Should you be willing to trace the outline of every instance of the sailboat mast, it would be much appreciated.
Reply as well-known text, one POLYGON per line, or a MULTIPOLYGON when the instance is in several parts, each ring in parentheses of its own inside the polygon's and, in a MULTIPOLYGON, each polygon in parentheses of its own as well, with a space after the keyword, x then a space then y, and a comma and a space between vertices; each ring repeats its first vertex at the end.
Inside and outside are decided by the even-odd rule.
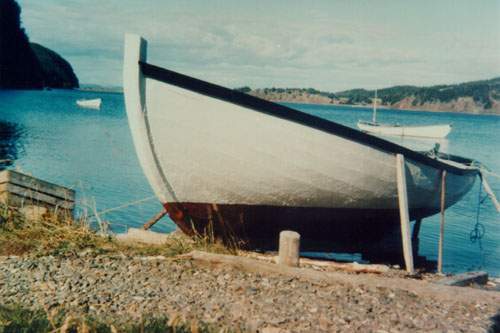
POLYGON ((375 96, 373 102, 373 109, 372 122, 375 123, 376 123, 376 111, 377 95, 377 89, 375 89, 375 96))

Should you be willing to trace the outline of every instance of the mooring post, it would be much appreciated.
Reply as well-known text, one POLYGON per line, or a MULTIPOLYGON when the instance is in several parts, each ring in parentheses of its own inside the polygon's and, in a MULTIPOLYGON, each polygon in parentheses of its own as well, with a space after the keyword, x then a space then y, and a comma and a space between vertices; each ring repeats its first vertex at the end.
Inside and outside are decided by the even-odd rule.
POLYGON ((158 213, 147 222, 143 225, 143 229, 146 230, 147 230, 153 226, 156 223, 164 216, 167 214, 167 211, 164 207, 163 210, 158 213))
POLYGON ((279 257, 278 264, 283 265, 297 267, 299 266, 299 261, 300 239, 300 234, 296 232, 292 231, 281 231, 279 238, 279 257))
POLYGON ((407 193, 407 189, 405 169, 405 165, 404 156, 401 154, 397 154, 396 159, 397 167, 396 165, 397 175, 397 186, 399 207, 400 217, 401 231, 403 251, 406 269, 408 273, 413 274, 414 272, 414 267, 412 245, 412 241, 410 235, 410 231, 409 214, 407 193))
POLYGON ((439 239, 438 258, 438 274, 442 274, 443 249, 444 235, 445 213, 445 204, 446 182, 446 177, 447 173, 446 170, 443 170, 441 176, 441 198, 440 207, 441 211, 440 216, 441 214, 440 225, 440 235, 439 239))

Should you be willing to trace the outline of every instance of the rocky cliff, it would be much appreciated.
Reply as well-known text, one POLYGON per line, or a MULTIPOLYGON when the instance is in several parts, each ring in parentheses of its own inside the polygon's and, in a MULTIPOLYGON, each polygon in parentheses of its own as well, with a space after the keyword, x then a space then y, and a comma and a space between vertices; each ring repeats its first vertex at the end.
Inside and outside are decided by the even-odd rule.
POLYGON ((75 88, 79 87, 79 82, 69 62, 67 61, 55 52, 37 43, 31 43, 31 47, 35 54, 40 65, 42 74, 43 85, 47 87, 58 88, 75 88))
POLYGON ((74 88, 78 87, 78 80, 69 63, 56 53, 38 44, 32 43, 30 45, 28 37, 21 25, 21 18, 20 20, 21 9, 15 0, 0 0, 0 89, 40 89, 44 87, 65 88, 74 88))

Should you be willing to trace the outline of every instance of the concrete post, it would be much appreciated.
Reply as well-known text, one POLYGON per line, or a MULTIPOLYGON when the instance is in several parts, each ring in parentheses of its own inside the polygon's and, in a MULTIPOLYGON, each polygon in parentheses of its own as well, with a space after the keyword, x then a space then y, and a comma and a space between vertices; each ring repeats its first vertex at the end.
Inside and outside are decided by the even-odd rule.
POLYGON ((281 231, 279 239, 279 259, 278 264, 283 265, 297 267, 299 266, 299 261, 300 239, 300 234, 296 232, 292 231, 281 231))

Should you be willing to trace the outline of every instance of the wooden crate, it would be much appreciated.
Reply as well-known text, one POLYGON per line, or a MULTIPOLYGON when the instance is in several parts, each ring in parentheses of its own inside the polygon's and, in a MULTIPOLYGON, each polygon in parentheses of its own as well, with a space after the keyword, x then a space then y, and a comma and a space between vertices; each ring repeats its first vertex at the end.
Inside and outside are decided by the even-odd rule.
POLYGON ((72 217, 75 204, 75 191, 71 189, 41 180, 21 173, 16 171, 8 170, 0 171, 0 202, 6 205, 29 210, 35 210, 41 212, 48 210, 59 213, 69 213, 72 217))

